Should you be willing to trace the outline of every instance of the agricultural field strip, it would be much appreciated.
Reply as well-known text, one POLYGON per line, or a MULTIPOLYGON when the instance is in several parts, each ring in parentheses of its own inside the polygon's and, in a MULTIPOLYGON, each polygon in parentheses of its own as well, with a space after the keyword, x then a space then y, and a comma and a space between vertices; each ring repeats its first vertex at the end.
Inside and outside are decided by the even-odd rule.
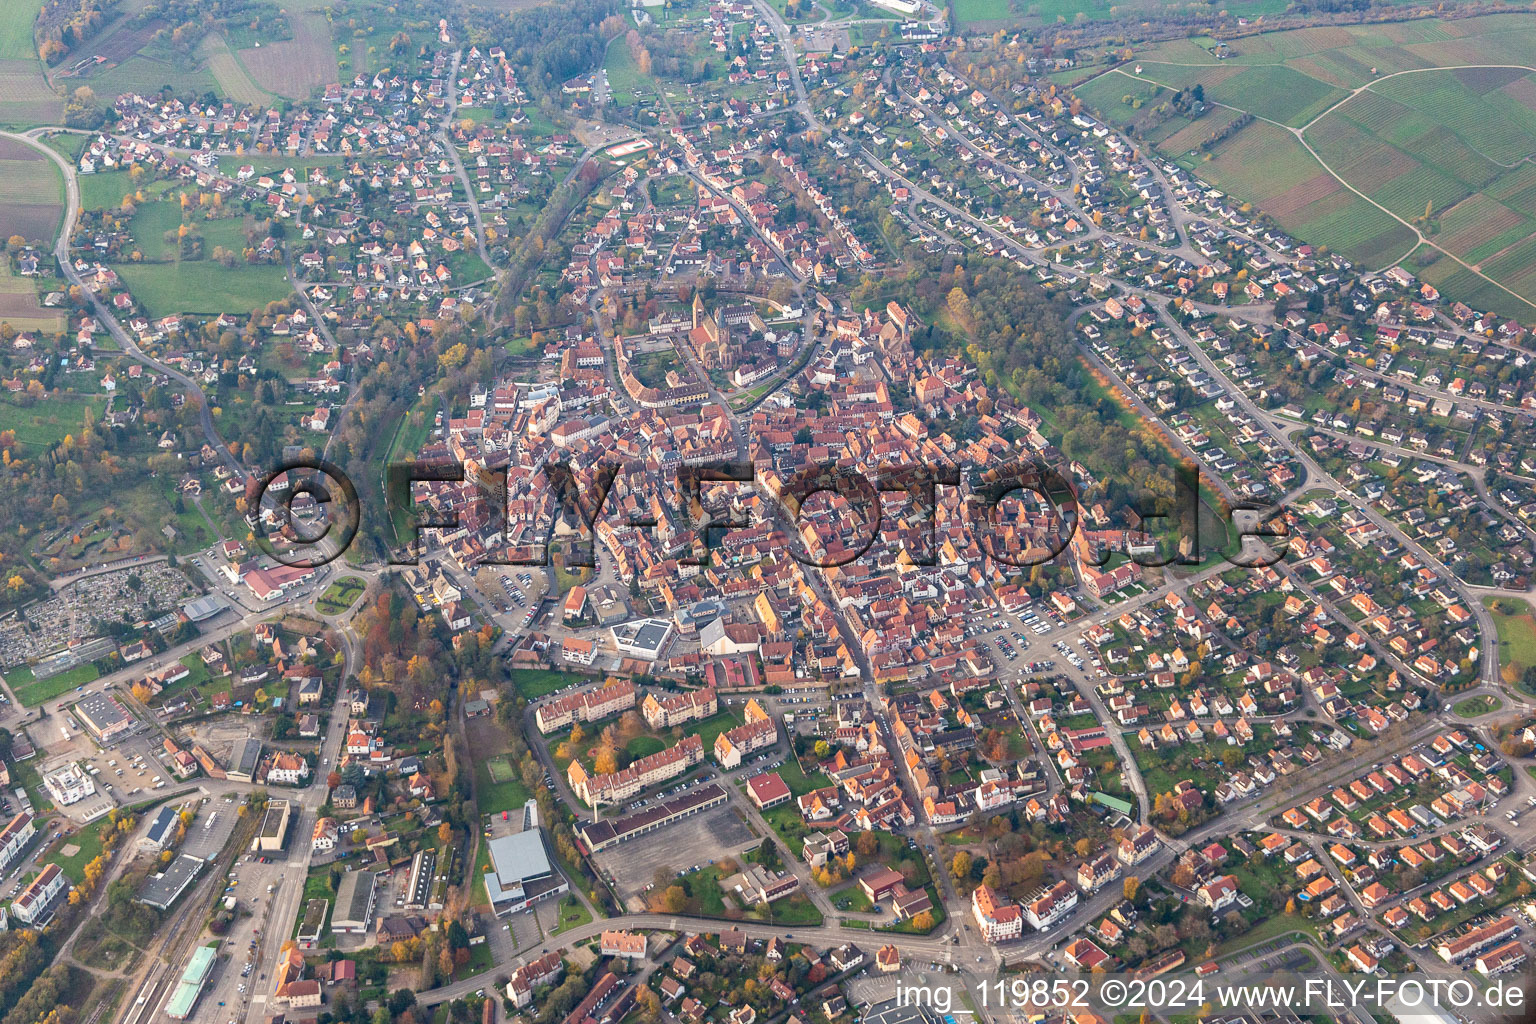
MULTIPOLYGON (((1291 133, 1317 162, 1346 188, 1414 233, 1417 242, 1408 253, 1384 265, 1389 266, 1400 262, 1420 245, 1427 245, 1453 261, 1469 272, 1536 311, 1536 302, 1521 295, 1427 238, 1419 229, 1348 182, 1323 159, 1305 138, 1304 132, 1345 102, 1379 82, 1402 75, 1433 71, 1448 71, 1479 68, 1518 68, 1536 73, 1536 67, 1517 64, 1463 64, 1398 71, 1356 88, 1345 97, 1317 115, 1298 129, 1232 105, 1209 99, 1211 104, 1246 113, 1291 133)), ((1135 80, 1161 86, 1155 79, 1116 67, 1105 73, 1118 73, 1135 80)), ((1163 63, 1147 60, 1142 64, 1163 63)), ((1178 66, 1207 66, 1187 64, 1178 66)))

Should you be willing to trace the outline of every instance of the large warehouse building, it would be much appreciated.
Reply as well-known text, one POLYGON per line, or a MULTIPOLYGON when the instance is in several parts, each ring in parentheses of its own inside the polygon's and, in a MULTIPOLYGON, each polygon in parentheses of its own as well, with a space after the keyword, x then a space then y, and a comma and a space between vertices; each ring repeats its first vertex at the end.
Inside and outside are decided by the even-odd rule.
POLYGON ((537 901, 566 892, 569 883, 552 864, 544 844, 542 829, 537 821, 536 804, 531 800, 525 810, 525 827, 522 831, 492 840, 489 845, 491 870, 483 876, 496 916, 502 916, 527 908, 537 901))

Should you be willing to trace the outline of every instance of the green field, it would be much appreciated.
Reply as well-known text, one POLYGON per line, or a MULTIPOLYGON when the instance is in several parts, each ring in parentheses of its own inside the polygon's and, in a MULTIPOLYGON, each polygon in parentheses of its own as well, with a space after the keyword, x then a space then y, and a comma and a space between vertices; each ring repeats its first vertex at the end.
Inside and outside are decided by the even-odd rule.
POLYGON ((247 314, 272 301, 280 300, 291 294, 283 268, 271 265, 226 267, 209 259, 168 263, 124 264, 114 269, 150 318, 176 314, 247 314))
POLYGON ((95 210, 114 208, 120 205, 123 198, 134 190, 129 174, 123 170, 79 175, 77 177, 82 209, 95 210))
POLYGON ((1224 65, 1203 67, 1143 60, 1141 77, 1175 90, 1202 85, 1207 99, 1254 113, 1258 117, 1298 127, 1347 96, 1343 90, 1286 66, 1257 66, 1245 68, 1224 65))
MULTIPOLYGON (((43 680, 34 680, 20 685, 12 684, 12 689, 18 701, 27 707, 34 707, 98 678, 99 672, 94 664, 87 663, 43 680)), ((8 674, 8 680, 15 676, 8 674)))
POLYGON ((34 42, 33 26, 43 5, 41 0, 12 0, 0 9, 0 59, 25 59, 38 57, 34 42))
POLYGON ((519 810, 532 795, 515 771, 495 772, 503 781, 493 781, 489 763, 485 758, 476 763, 476 794, 480 812, 484 814, 497 814, 519 810))
POLYGON ((1013 13, 1013 4, 1008 0, 954 0, 953 5, 954 16, 957 23, 963 26, 979 22, 1001 21, 1009 18, 1013 13))
POLYGON ((0 402, 0 431, 14 430, 17 441, 24 445, 50 448, 59 443, 67 434, 78 434, 83 426, 85 409, 90 408, 98 419, 105 409, 105 398, 98 396, 85 396, 69 394, 57 394, 45 397, 29 408, 8 400, 0 402))
MULTIPOLYGON (((1024 24, 1050 24, 1117 19, 1130 19, 1157 13, 1165 7, 1161 0, 1018 0, 1017 13, 1025 15, 1024 24)), ((1284 12, 1289 4, 1289 0, 1230 0, 1221 4, 1221 9, 1228 11, 1233 15, 1251 18, 1284 12)), ((959 18, 960 4, 956 3, 956 13, 959 18)))
POLYGON ((61 852, 48 857, 48 862, 57 864, 72 881, 77 884, 84 880, 84 866, 102 853, 103 841, 107 831, 116 827, 110 820, 105 818, 89 825, 74 834, 57 841, 57 848, 61 850, 64 845, 78 846, 78 852, 71 856, 64 856, 61 852))
POLYGON ((1381 267, 1406 258, 1416 239, 1411 229, 1393 217, 1423 225, 1434 246, 1476 267, 1499 287, 1445 255, 1425 277, 1449 297, 1523 318, 1532 314, 1536 300, 1536 169, 1527 160, 1536 149, 1536 78, 1523 68, 1536 41, 1536 22, 1527 15, 1499 14, 1444 22, 1438 20, 1300 29, 1240 37, 1221 44, 1207 36, 1170 40, 1142 49, 1128 65, 1078 86, 1078 96, 1106 121, 1144 134, 1147 141, 1236 198, 1253 203, 1300 239, 1339 251, 1359 263, 1381 267), (1168 95, 1149 88, 1150 82, 1175 90, 1200 84, 1217 107, 1193 123, 1154 110, 1168 95), (1234 133, 1207 155, 1198 149, 1241 110, 1262 119, 1234 133), (1318 161, 1289 128, 1301 128, 1318 161), (1130 79, 1139 65, 1140 86, 1130 79))
POLYGON ((173 258, 177 247, 174 241, 167 243, 164 236, 168 233, 176 231, 182 223, 182 213, 177 203, 167 199, 138 205, 129 223, 129 227, 136 247, 146 261, 161 261, 173 258))
POLYGON ((632 105, 636 101, 635 89, 643 84, 649 83, 653 85, 654 81, 640 72, 624 39, 620 36, 609 46, 605 66, 608 76, 613 102, 622 106, 632 105))
POLYGON ((554 692, 565 686, 582 681, 582 677, 551 670, 529 669, 519 669, 508 672, 512 683, 520 695, 531 701, 554 692))
POLYGON ((0 202, 7 203, 19 202, 32 203, 56 202, 62 206, 65 197, 62 177, 57 166, 52 159, 38 152, 34 157, 23 157, 12 159, 0 159, 0 202))
POLYGON ((1498 636, 1500 663, 1514 665, 1517 675, 1536 665, 1536 619, 1528 605, 1511 599, 1485 599, 1484 604, 1492 612, 1498 636))
POLYGON ((88 82, 99 99, 109 101, 122 93, 153 94, 169 86, 174 93, 186 95, 210 92, 218 95, 218 85, 212 73, 204 66, 187 66, 184 58, 176 57, 174 65, 158 59, 159 53, 169 50, 156 51, 146 48, 113 67, 92 76, 88 82))

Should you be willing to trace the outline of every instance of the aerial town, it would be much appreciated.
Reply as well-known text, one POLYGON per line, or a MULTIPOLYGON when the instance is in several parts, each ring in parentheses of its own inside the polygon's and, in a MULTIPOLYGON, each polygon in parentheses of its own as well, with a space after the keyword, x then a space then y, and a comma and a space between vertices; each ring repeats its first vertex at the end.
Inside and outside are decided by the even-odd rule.
POLYGON ((22 0, 0 19, 0 664, 0 1024, 958 1024, 1277 1022, 1480 1024, 1519 1004, 1234 1002, 1216 993, 1240 979, 1453 979, 1518 997, 1536 927, 1536 87, 1536 18, 1525 4, 1235 1, 1229 5, 992 0, 576 0, 566 4, 343 0, 22 0))

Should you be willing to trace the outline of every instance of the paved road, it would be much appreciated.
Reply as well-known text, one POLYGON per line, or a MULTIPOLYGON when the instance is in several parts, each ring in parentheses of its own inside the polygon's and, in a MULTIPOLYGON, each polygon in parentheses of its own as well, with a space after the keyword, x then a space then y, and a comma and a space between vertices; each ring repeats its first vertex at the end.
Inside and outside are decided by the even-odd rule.
POLYGON ((237 480, 245 480, 248 475, 243 465, 231 455, 229 447, 218 432, 211 415, 211 404, 198 384, 180 371, 145 354, 91 287, 87 286, 73 265, 70 255, 70 238, 82 207, 75 168, 58 153, 37 138, 41 128, 27 133, 0 132, 0 136, 25 144, 48 157, 61 169, 66 185, 66 212, 54 252, 63 274, 70 283, 82 289, 98 322, 105 327, 125 354, 177 382, 187 391, 190 399, 198 404, 200 425, 205 438, 237 480))

